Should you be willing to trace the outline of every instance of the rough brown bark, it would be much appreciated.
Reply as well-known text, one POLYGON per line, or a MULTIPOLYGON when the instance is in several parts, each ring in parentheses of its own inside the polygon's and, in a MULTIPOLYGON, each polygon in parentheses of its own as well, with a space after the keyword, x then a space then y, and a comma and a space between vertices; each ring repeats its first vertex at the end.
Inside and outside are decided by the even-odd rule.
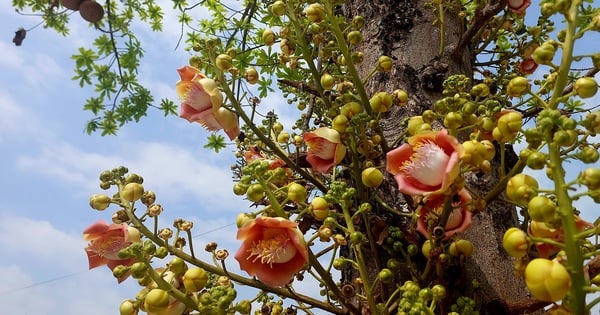
MULTIPOLYGON (((472 78, 471 57, 468 45, 457 53, 454 48, 459 44, 465 27, 456 12, 445 12, 445 39, 444 56, 439 57, 440 37, 440 27, 432 25, 434 17, 431 9, 424 8, 425 0, 351 0, 343 6, 345 16, 351 18, 356 15, 362 15, 367 23, 362 30, 363 43, 356 49, 364 53, 363 68, 358 69, 364 78, 381 54, 394 58, 394 68, 389 72, 376 74, 367 84, 367 91, 392 91, 399 88, 408 92, 410 100, 407 106, 393 108, 380 123, 388 145, 392 146, 403 133, 402 121, 408 117, 419 114, 430 108, 434 101, 441 97, 441 84, 450 74, 463 74, 472 78)), ((472 226, 462 237, 471 240, 475 247, 475 254, 465 261, 465 274, 462 282, 464 295, 475 296, 481 314, 515 314, 515 309, 509 307, 529 302, 528 295, 522 279, 514 276, 512 259, 504 252, 501 244, 503 233, 509 226, 518 224, 515 209, 502 202, 493 202, 475 216, 472 226), (479 289, 473 290, 471 284, 475 278, 480 284, 479 289)), ((390 175, 380 190, 381 197, 390 205, 397 209, 410 209, 409 199, 398 193, 395 181, 390 175)), ((476 192, 483 194, 498 181, 498 172, 492 172, 483 176, 468 176, 467 183, 476 192)), ((373 258, 371 266, 373 278, 381 266, 385 264, 385 252, 370 253, 373 258)), ((354 275, 346 272, 343 277, 348 281, 354 275)), ((394 222, 398 224, 409 224, 408 220, 394 222)))

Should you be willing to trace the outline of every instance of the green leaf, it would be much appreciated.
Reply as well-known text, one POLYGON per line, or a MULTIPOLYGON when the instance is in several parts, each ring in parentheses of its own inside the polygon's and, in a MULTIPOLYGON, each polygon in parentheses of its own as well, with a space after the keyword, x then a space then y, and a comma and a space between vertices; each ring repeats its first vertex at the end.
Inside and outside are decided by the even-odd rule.
POLYGON ((226 147, 226 144, 225 139, 222 135, 212 134, 207 138, 208 142, 207 144, 202 147, 210 149, 214 150, 217 153, 222 149, 226 147))

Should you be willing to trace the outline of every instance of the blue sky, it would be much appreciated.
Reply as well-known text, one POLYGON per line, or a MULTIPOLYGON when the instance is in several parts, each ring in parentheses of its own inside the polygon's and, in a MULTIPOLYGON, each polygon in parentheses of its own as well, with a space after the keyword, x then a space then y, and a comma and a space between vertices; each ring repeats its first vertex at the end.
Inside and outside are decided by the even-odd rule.
MULTIPOLYGON (((165 226, 174 218, 183 217, 195 221, 194 235, 203 234, 194 240, 200 249, 207 240, 214 241, 234 252, 237 248, 233 223, 237 214, 246 209, 247 203, 231 193, 231 176, 229 167, 234 158, 227 149, 218 155, 202 148, 208 134, 199 126, 173 116, 165 119, 159 111, 152 111, 139 124, 129 124, 121 129, 117 137, 84 134, 84 124, 91 117, 80 108, 92 92, 81 88, 71 79, 73 64, 69 57, 79 46, 86 45, 97 35, 74 13, 71 25, 71 36, 65 38, 41 27, 29 32, 21 47, 17 47, 10 41, 18 26, 28 28, 38 23, 38 18, 17 15, 7 2, 0 4, 0 23, 2 31, 0 66, 0 233, 0 272, 3 276, 0 286, 0 311, 4 314, 65 314, 115 314, 121 300, 135 296, 138 286, 131 280, 118 286, 106 267, 88 271, 81 231, 98 219, 110 220, 111 212, 95 212, 88 207, 89 195, 100 192, 97 186, 98 173, 123 164, 144 176, 146 188, 154 190, 165 209, 165 226)), ((178 77, 174 70, 187 62, 188 54, 182 50, 174 50, 180 28, 173 15, 167 15, 164 33, 141 33, 146 55, 142 63, 141 79, 155 94, 156 99, 166 97, 176 100, 174 84, 178 77)), ((274 95, 261 103, 263 107, 274 108, 287 103, 280 96, 274 95)), ((582 210, 598 207, 585 199, 581 205, 582 210)), ((286 117, 283 125, 290 126, 291 117, 286 117)), ((597 95, 591 102, 598 105, 600 99, 597 95)), ((596 215, 590 212, 587 216, 591 221, 596 215)))
MULTIPOLYGON (((102 192, 97 185, 100 171, 122 165, 144 176, 146 188, 154 190, 165 209, 164 226, 170 226, 173 218, 182 217, 195 221, 194 236, 221 227, 218 231, 202 235, 194 240, 202 249, 207 240, 214 240, 234 253, 236 249, 234 217, 248 206, 245 202, 231 193, 232 182, 229 167, 234 157, 227 149, 217 155, 202 148, 208 134, 201 127, 174 116, 166 118, 158 111, 151 111, 141 123, 124 126, 116 138, 84 134, 85 122, 92 117, 80 109, 92 92, 81 88, 71 79, 73 64, 69 57, 80 45, 88 45, 95 35, 76 13, 72 15, 71 36, 65 38, 40 27, 29 32, 21 48, 10 42, 17 27, 29 28, 38 22, 38 18, 18 16, 6 1, 0 4, 0 23, 2 31, 0 67, 0 168, 0 236, 0 273, 4 275, 0 288, 0 313, 8 314, 116 314, 121 300, 135 296, 138 288, 134 281, 127 281, 118 286, 108 269, 103 267, 88 271, 81 232, 90 224, 99 219, 110 221, 111 211, 99 212, 89 209, 88 202, 90 194, 102 192)), ((187 63, 188 55, 184 50, 174 51, 179 27, 175 22, 163 33, 143 33, 146 56, 142 64, 141 79, 155 94, 157 99, 167 97, 176 100, 174 84, 179 78, 175 69, 187 63)))

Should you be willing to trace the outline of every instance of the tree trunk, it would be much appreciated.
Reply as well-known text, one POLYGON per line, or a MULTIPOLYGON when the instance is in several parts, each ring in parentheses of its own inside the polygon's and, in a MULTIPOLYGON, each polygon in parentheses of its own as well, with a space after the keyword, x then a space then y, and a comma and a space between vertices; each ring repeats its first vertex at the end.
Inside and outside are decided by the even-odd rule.
MULTIPOLYGON (((435 18, 431 9, 423 7, 428 0, 351 0, 343 6, 344 13, 349 19, 357 15, 363 16, 366 22, 362 30, 363 42, 355 49, 364 53, 364 60, 359 68, 362 77, 366 77, 381 54, 394 59, 394 68, 389 72, 377 72, 367 83, 368 92, 384 91, 391 92, 396 89, 404 89, 409 95, 409 105, 394 108, 382 119, 381 126, 388 145, 392 146, 404 132, 402 122, 408 117, 420 114, 431 107, 434 101, 442 97, 442 80, 453 74, 463 74, 471 78, 473 74, 471 63, 473 57, 467 47, 458 54, 452 54, 466 28, 456 12, 445 12, 444 53, 440 58, 440 27, 432 25, 435 18)), ((452 298, 462 295, 474 297, 481 314, 511 314, 520 313, 513 306, 525 303, 529 300, 523 280, 514 275, 513 261, 502 249, 502 236, 506 228, 518 224, 515 208, 501 202, 493 202, 476 214, 469 230, 460 237, 473 241, 476 253, 464 261, 464 274, 453 284, 461 288, 452 298), (479 282, 479 289, 473 289, 472 280, 479 282)), ((410 198, 405 198, 399 193, 394 178, 389 175, 380 190, 380 196, 393 208, 411 210, 410 198)), ((482 176, 467 175, 467 184, 474 192, 482 194, 490 189, 498 180, 498 172, 493 171, 482 176)), ((378 258, 372 260, 370 266, 373 278, 388 259, 384 250, 378 249, 376 253, 368 252, 366 256, 378 258)), ((385 219, 392 224, 401 224, 406 231, 411 220, 385 219)), ((374 209, 373 217, 386 217, 384 209, 374 209)), ((346 271, 342 277, 348 281, 356 276, 350 271, 346 271)), ((401 281, 410 280, 407 275, 399 274, 401 281)), ((498 161, 493 161, 492 169, 497 171, 498 161)), ((380 288, 379 295, 385 296, 386 288, 380 288)), ((416 240, 419 245, 424 240, 416 240)), ((372 250, 365 246, 365 251, 372 250)))

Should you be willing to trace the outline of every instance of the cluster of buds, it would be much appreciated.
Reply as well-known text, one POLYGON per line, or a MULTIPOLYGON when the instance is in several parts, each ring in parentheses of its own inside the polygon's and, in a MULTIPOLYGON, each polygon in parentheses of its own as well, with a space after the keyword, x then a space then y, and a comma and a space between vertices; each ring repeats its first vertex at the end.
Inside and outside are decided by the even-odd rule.
POLYGON ((446 289, 441 285, 437 284, 431 287, 421 288, 419 286, 416 282, 411 281, 407 281, 399 288, 402 294, 398 302, 398 314, 427 314, 432 312, 432 308, 429 308, 446 297, 446 289))

